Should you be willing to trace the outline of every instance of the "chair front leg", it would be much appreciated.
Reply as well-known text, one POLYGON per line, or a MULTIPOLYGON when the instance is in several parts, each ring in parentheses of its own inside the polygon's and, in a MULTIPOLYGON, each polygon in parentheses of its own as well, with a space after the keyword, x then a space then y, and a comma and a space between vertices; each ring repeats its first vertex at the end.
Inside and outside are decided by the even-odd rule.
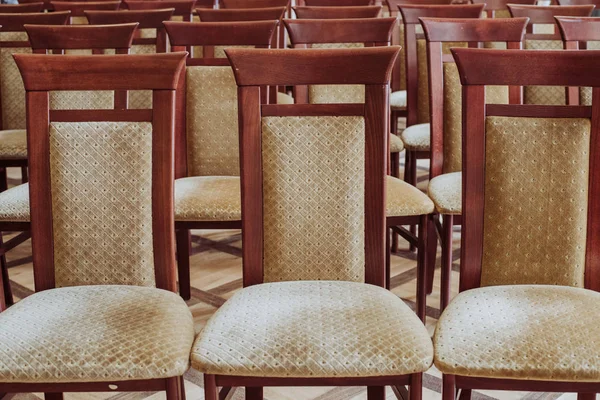
POLYGON ((427 294, 431 294, 433 292, 433 288, 435 272, 435 268, 437 256, 437 234, 435 226, 433 219, 437 215, 433 215, 428 219, 427 226, 427 244, 426 249, 427 259, 427 263, 426 267, 427 271, 427 294))
MULTIPOLYGON (((2 292, 0 295, 3 294, 2 299, 0 299, 0 311, 2 311, 6 308, 11 306, 14 304, 14 300, 10 283, 8 271, 8 267, 5 254, 1 254, 0 257, 0 284, 2 292)), ((0 248, 2 248, 3 244, 2 232, 0 232, 0 248)))
POLYGON ((181 400, 181 395, 182 387, 180 377, 175 377, 171 378, 166 378, 166 400, 181 400))
POLYGON ((191 296, 190 267, 190 256, 191 238, 189 229, 176 229, 177 262, 179 287, 180 296, 185 300, 189 300, 191 296))
POLYGON ((245 390, 245 399, 248 400, 263 400, 263 388, 261 387, 246 387, 245 390))
POLYGON ((63 400, 64 398, 63 393, 44 393, 44 399, 47 400, 63 400))
POLYGON ((410 379, 409 392, 410 400, 421 400, 422 398, 422 373, 415 373, 417 374, 412 374, 410 379))
POLYGON ((422 321, 424 322, 426 318, 426 300, 427 258, 427 236, 429 215, 423 215, 420 217, 419 228, 417 258, 417 314, 422 321))
POLYGON ((442 379, 442 400, 456 400, 456 394, 455 375, 449 375, 443 374, 442 379))
POLYGON ((218 400, 218 395, 215 376, 213 375, 205 374, 204 377, 204 382, 205 400, 218 400))
POLYGON ((453 226, 454 220, 452 215, 443 215, 442 218, 441 252, 441 288, 440 311, 442 311, 446 308, 450 301, 451 282, 452 260, 452 252, 453 226))
POLYGON ((385 386, 370 386, 368 387, 367 388, 367 399, 370 400, 384 400, 385 398, 385 386))

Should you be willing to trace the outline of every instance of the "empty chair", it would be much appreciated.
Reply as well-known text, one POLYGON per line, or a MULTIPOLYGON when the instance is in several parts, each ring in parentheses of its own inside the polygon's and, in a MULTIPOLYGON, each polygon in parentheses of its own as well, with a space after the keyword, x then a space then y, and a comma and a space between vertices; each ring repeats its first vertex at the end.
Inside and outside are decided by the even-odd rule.
POLYGON ((380 16, 382 8, 381 6, 372 6, 341 6, 337 7, 319 6, 297 6, 293 8, 298 19, 330 19, 363 18, 375 18, 380 16))
POLYGON ((195 0, 127 0, 123 2, 124 6, 130 10, 149 10, 170 9, 174 10, 170 20, 192 21, 192 15, 194 7, 198 7, 201 5, 197 5, 195 0))
POLYGON ((70 11, 71 15, 70 24, 88 24, 88 20, 85 16, 84 11, 89 10, 118 10, 121 3, 120 1, 99 1, 87 2, 57 1, 51 1, 51 6, 54 11, 70 11))

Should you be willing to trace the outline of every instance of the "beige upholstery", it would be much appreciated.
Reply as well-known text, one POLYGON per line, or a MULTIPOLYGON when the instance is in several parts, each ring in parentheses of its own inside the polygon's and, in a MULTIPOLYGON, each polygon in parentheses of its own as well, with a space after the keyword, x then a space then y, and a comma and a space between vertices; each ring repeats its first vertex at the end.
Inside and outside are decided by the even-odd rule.
POLYGON ((175 221, 237 221, 241 220, 241 204, 240 181, 239 177, 223 176, 198 176, 194 177, 180 178, 175 181, 175 207, 175 221))
POLYGON ((55 277, 57 287, 100 284, 115 284, 149 286, 154 286, 154 272, 152 226, 152 125, 148 122, 109 122, 67 123, 55 122, 50 124, 50 171, 51 179, 55 277), (130 151, 133 142, 137 151, 130 151))
POLYGON ((177 294, 160 289, 117 285, 98 286, 84 286, 46 290, 27 297, 0 314, 0 383, 13 382, 27 383, 94 382, 110 382, 118 385, 118 381, 144 379, 153 379, 180 376, 189 368, 189 352, 194 340, 194 329, 192 316, 185 303, 177 294))
POLYGON ((237 103, 237 88, 231 67, 219 66, 187 67, 187 130, 188 176, 208 175, 219 176, 232 176, 239 175, 239 149, 237 103))
POLYGON ((578 288, 554 286, 515 285, 488 287, 461 292, 443 313, 438 323, 434 337, 435 365, 442 373, 479 377, 558 381, 598 382, 600 378, 600 357, 598 351, 600 332, 597 327, 600 316, 600 293, 578 288))
POLYGON ((254 48, 257 46, 245 45, 238 45, 234 46, 214 46, 214 57, 217 58, 226 58, 225 50, 229 48, 254 48))
POLYGON ((56 110, 83 109, 114 109, 114 91, 56 91, 54 92, 50 92, 50 108, 56 110))
POLYGON ((27 183, 25 183, 1 192, 0 193, 0 222, 30 222, 29 197, 29 188, 27 183))
POLYGON ((337 280, 360 281, 364 280, 364 236, 355 233, 364 231, 364 163, 365 141, 364 120, 361 116, 347 117, 264 117, 262 122, 263 193, 264 231, 264 282, 298 280, 337 280))
MULTIPOLYGON (((11 54, 17 53, 31 53, 31 49, 27 47, 21 48, 8 48, 0 47, 0 90, 2 109, 2 129, 12 130, 13 129, 26 129, 25 114, 25 91, 21 75, 11 54)), ((2 32, 0 35, 0 40, 5 41, 27 41, 28 39, 26 32, 2 32)))
MULTIPOLYGON (((582 87, 580 90, 580 104, 583 105, 591 105, 592 101, 592 91, 590 87, 582 87)), ((600 50, 600 41, 588 41, 587 44, 587 49, 590 50, 600 50)))
POLYGON ((16 129, 12 130, 0 130, 0 159, 22 159, 27 157, 27 139, 26 130, 22 129, 16 129))
POLYGON ((488 117, 486 122, 485 213, 481 285, 486 286, 512 284, 548 284, 574 286, 582 286, 584 277, 588 196, 590 121, 586 119, 488 117))
POLYGON ((237 293, 215 313, 195 342, 192 352, 192 366, 203 373, 248 376, 309 378, 402 375, 425 371, 429 368, 432 358, 432 346, 428 333, 418 318, 399 297, 380 287, 350 282, 318 281, 268 283, 247 287, 237 293))
MULTIPOLYGON (((131 109, 152 109, 152 91, 128 91, 128 107, 131 109)), ((132 45, 130 52, 132 54, 152 54, 156 53, 156 45, 132 45)), ((142 37, 150 37, 148 38, 156 37, 156 29, 141 29, 142 37)))
POLYGON ((390 152, 393 153, 398 153, 404 150, 404 145, 400 137, 392 133, 389 138, 390 152))
MULTIPOLYGON (((565 87, 559 86, 528 86, 524 88, 524 103, 527 104, 554 105, 566 105, 566 94, 565 87)), ((559 40, 525 40, 525 49, 546 50, 563 50, 563 42, 559 40)))
POLYGON ((432 213, 434 209, 434 205, 428 196, 415 187, 397 178, 391 176, 387 176, 386 214, 388 217, 397 216, 410 216, 423 215, 432 213))
POLYGON ((285 93, 279 92, 277 92, 277 104, 294 104, 294 98, 291 96, 285 93))
POLYGON ((406 60, 404 26, 402 22, 401 14, 398 12, 398 21, 397 25, 398 29, 398 39, 397 44, 401 46, 401 48, 396 62, 399 67, 400 72, 399 77, 400 82, 398 87, 400 91, 406 91, 406 60))
POLYGON ((435 210, 440 214, 451 215, 460 215, 462 211, 462 172, 454 172, 452 173, 442 174, 430 180, 428 190, 428 194, 435 206, 435 210))
POLYGON ((407 150, 416 151, 429 151, 430 147, 430 125, 431 124, 427 123, 420 124, 414 125, 408 127, 402 132, 401 136, 404 146, 407 150))
POLYGON ((390 98, 390 105, 392 109, 405 109, 407 105, 407 94, 406 90, 402 90, 400 91, 396 91, 391 93, 390 98))
POLYGON ((90 24, 85 16, 72 16, 71 19, 71 24, 74 25, 85 25, 90 24))

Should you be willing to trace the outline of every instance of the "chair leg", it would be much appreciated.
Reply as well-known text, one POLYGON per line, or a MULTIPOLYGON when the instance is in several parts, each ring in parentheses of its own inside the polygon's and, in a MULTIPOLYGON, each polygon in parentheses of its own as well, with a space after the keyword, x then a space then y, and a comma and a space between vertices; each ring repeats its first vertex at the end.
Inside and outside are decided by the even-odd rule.
MULTIPOLYGON (((3 288, 4 294, 4 307, 9 307, 14 304, 14 300, 10 283, 7 263, 6 261, 6 257, 4 254, 0 256, 0 270, 1 278, 0 280, 3 288)), ((0 249, 3 245, 3 241, 2 234, 0 231, 0 249)), ((0 304, 0 310, 4 309, 0 304)))
POLYGON ((577 395, 577 399, 580 400, 595 400, 596 398, 596 393, 578 393, 577 395))
POLYGON ((385 386, 370 386, 368 387, 367 388, 367 399, 370 400, 384 400, 385 398, 385 386))
POLYGON ((185 385, 185 380, 183 376, 182 375, 179 379, 179 383, 180 399, 182 400, 186 400, 185 385))
POLYGON ((7 190, 8 186, 8 184, 7 171, 5 167, 1 167, 0 170, 0 192, 7 190))
POLYGON ((426 277, 427 257, 426 257, 428 221, 429 219, 427 214, 420 217, 418 241, 417 262, 417 314, 422 321, 425 321, 426 315, 426 277))
POLYGON ((460 391, 459 400, 470 400, 472 396, 472 390, 470 389, 463 389, 460 391))
POLYGON ((205 374, 204 377, 204 382, 205 400, 218 400, 218 395, 215 377, 216 376, 212 375, 205 374))
POLYGON ((440 311, 442 311, 446 308, 450 301, 451 281, 452 259, 453 224, 453 215, 443 215, 442 218, 441 252, 441 288, 440 311))
POLYGON ((410 400, 421 400, 422 398, 422 373, 418 373, 416 374, 412 374, 410 379, 409 394, 410 400))
POLYGON ((63 400, 63 393, 44 393, 44 399, 47 400, 63 400))
POLYGON ((28 181, 28 167, 24 166, 21 168, 22 180, 21 178, 22 183, 27 183, 28 181))
POLYGON ((166 400, 181 400, 181 384, 180 377, 166 378, 166 400))
POLYGON ((190 267, 190 254, 191 238, 189 229, 177 229, 176 232, 177 260, 179 287, 180 296, 185 300, 189 300, 191 296, 190 267))
POLYGON ((262 400, 263 398, 263 388, 261 387, 246 387, 245 390, 246 394, 245 395, 245 399, 248 400, 262 400))
POLYGON ((427 219, 427 245, 425 250, 427 257, 427 261, 425 267, 427 271, 427 289, 426 293, 430 295, 433 291, 435 271, 436 260, 437 256, 437 237, 436 228, 433 219, 437 216, 433 215, 427 219))
MULTIPOLYGON (((399 178, 399 160, 400 156, 399 153, 391 153, 391 176, 399 178)), ((393 231, 392 233, 391 251, 395 253, 398 252, 399 235, 393 231)))
POLYGON ((444 374, 442 377, 442 400, 456 400, 456 392, 455 379, 454 375, 448 375, 444 374))
POLYGON ((389 290, 390 289, 391 267, 391 253, 390 240, 390 236, 393 235, 393 231, 389 228, 386 228, 386 262, 385 267, 386 269, 385 274, 386 272, 386 277, 385 288, 389 290))
POLYGON ((392 110, 390 113, 390 130, 392 134, 398 134, 398 113, 392 110))

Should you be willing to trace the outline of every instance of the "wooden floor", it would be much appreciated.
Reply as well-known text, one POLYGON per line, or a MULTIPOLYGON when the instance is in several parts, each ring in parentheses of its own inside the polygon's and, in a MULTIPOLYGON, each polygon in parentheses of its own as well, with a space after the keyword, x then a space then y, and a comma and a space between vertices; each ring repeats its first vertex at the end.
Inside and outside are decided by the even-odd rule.
MULTIPOLYGON (((237 290, 241 288, 241 237, 239 231, 194 231, 193 240, 193 255, 191 259, 192 298, 188 303, 196 324, 196 331, 199 332, 213 313, 237 290)), ((323 400, 366 399, 366 392, 364 388, 347 387, 328 387, 324 388, 265 388, 265 399, 323 400)), ((392 274, 391 285, 393 291, 410 305, 415 301, 416 266, 415 255, 406 251, 401 251, 392 256, 392 274)), ((33 283, 30 242, 28 241, 11 252, 8 256, 12 288, 17 297, 22 298, 32 293, 33 283)), ((551 400, 559 398, 573 400, 577 397, 571 394, 557 394, 483 391, 474 393, 473 400, 502 399, 551 400)), ((102 399, 125 400, 164 399, 164 393, 121 393, 67 394, 65 399, 102 399)), ((439 313, 439 269, 436 273, 434 293, 427 298, 427 328, 432 335, 439 313)), ((427 400, 440 399, 441 381, 439 372, 432 368, 424 377, 423 399, 427 400)), ((186 376, 186 391, 188 400, 203 399, 202 374, 191 369, 186 376)), ((457 229, 455 236, 453 288, 457 288, 457 275, 460 233, 457 229)), ((5 399, 13 400, 35 400, 44 398, 42 394, 8 394, 5 399)), ((426 183, 426 164, 420 164, 419 187, 425 189, 426 183)), ((244 396, 243 389, 239 388, 228 395, 228 399, 242 400, 244 396)), ((387 399, 396 399, 395 395, 389 387, 387 393, 387 399)), ((406 243, 401 241, 401 247, 406 248, 406 243)))

